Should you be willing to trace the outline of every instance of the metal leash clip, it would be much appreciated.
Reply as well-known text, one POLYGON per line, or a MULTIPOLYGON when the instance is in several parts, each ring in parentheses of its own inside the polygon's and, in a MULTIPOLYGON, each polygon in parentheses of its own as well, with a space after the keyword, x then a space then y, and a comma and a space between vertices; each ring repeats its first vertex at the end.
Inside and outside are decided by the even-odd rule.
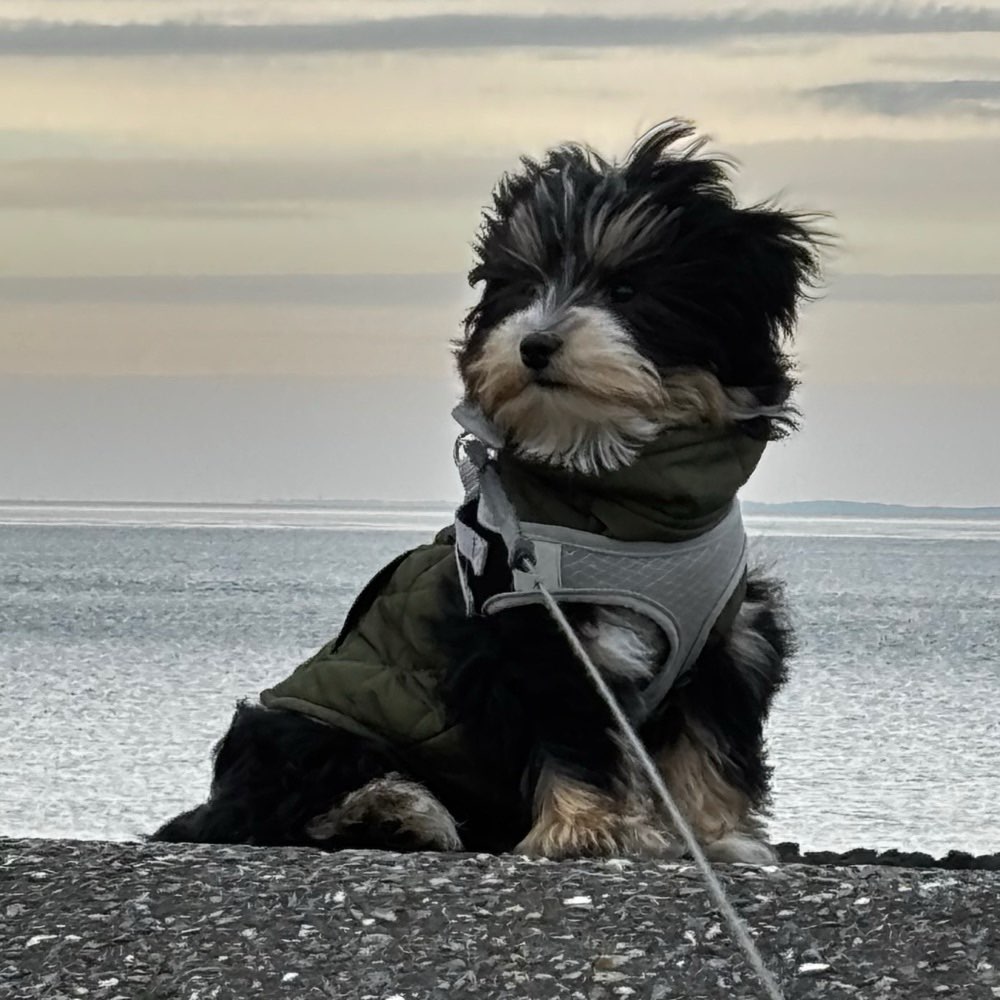
POLYGON ((465 492, 465 503, 478 498, 477 518, 483 527, 501 536, 507 552, 508 568, 526 573, 537 564, 534 543, 523 535, 518 516, 503 486, 497 466, 499 449, 490 445, 470 429, 456 438, 454 449, 454 458, 465 492))

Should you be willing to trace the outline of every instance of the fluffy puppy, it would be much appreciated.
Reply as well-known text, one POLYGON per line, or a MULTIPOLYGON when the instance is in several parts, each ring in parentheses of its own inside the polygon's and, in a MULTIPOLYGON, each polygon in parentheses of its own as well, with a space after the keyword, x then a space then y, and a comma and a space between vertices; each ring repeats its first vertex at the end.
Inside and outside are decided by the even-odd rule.
MULTIPOLYGON (((503 435, 501 471, 522 475, 512 497, 520 515, 538 495, 568 511, 570 528, 641 542, 644 524, 694 536, 717 522, 758 460, 764 444, 794 428, 792 365, 784 349, 795 322, 798 303, 818 275, 816 219, 766 206, 738 207, 722 160, 704 156, 689 124, 670 120, 644 136, 620 164, 576 145, 562 146, 501 180, 480 232, 470 282, 482 290, 455 351, 467 402, 503 435), (630 477, 657 447, 688 441, 683 489, 654 477, 638 491, 630 477), (624 510, 623 529, 606 510, 624 510)), ((157 839, 420 849, 514 850, 541 856, 679 855, 678 840, 616 737, 606 708, 542 606, 524 603, 493 614, 471 613, 455 572, 442 571, 426 626, 438 669, 408 671, 403 686, 420 688, 421 705, 439 702, 469 780, 459 780, 415 735, 302 708, 302 697, 263 697, 264 706, 241 706, 217 749, 211 799, 160 828, 157 839)), ((572 623, 642 737, 709 856, 722 861, 771 861, 763 831, 770 789, 762 728, 793 648, 779 583, 750 572, 706 636, 695 661, 651 711, 641 700, 670 652, 671 636, 633 607, 577 602, 566 606, 572 623)), ((369 638, 378 603, 420 551, 396 559, 365 588, 337 640, 304 667, 330 662, 327 691, 347 676, 338 662, 361 632, 369 638)))

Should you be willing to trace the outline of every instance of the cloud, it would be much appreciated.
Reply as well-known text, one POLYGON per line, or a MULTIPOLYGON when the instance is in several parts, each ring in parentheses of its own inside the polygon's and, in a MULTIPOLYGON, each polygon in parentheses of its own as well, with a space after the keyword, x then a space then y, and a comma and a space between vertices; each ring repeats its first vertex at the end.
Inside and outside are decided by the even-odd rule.
POLYGON ((881 57, 875 61, 885 64, 917 68, 925 72, 929 70, 936 73, 953 75, 966 74, 973 72, 984 74, 1000 74, 1000 56, 978 55, 966 52, 928 54, 910 53, 905 54, 895 53, 881 57))
POLYGON ((448 306, 465 303, 470 294, 463 276, 456 274, 385 273, 350 274, 125 275, 93 276, 0 276, 0 302, 56 305, 76 303, 182 305, 229 304, 325 305, 362 308, 448 306))
POLYGON ((33 21, 9 22, 0 28, 0 56, 112 57, 171 55, 400 51, 522 47, 586 47, 675 46, 729 40, 744 40, 751 36, 919 34, 965 32, 1000 32, 1000 11, 980 6, 925 6, 910 10, 852 5, 830 5, 811 10, 736 11, 698 16, 661 15, 626 17, 570 15, 455 14, 311 23, 234 24, 203 21, 110 24, 33 21))
MULTIPOLYGON (((44 276, 0 277, 0 302, 57 305, 79 303, 182 305, 207 304, 288 304, 371 308, 388 306, 427 307, 467 305, 472 294, 460 273, 341 274, 125 275, 56 277, 44 276)), ((1000 304, 1000 274, 893 274, 847 273, 829 277, 826 299, 836 302, 874 302, 904 304, 1000 304)))
MULTIPOLYGON (((518 167, 513 151, 510 156, 462 154, 296 158, 275 156, 255 158, 49 157, 0 161, 0 210, 66 210, 113 217, 188 216, 219 218, 235 216, 262 218, 317 216, 334 212, 347 203, 380 203, 392 211, 423 203, 438 211, 449 202, 471 211, 484 203, 501 173, 518 167)), ((853 207, 947 216, 992 214, 1000 139, 985 139, 919 142, 869 139, 749 142, 735 150, 745 166, 736 174, 741 189, 752 186, 744 200, 767 197, 791 183, 793 193, 778 200, 841 211, 853 207), (947 200, 936 196, 943 176, 958 180, 947 200)))
POLYGON ((828 107, 846 107, 894 117, 946 113, 950 116, 961 114, 984 118, 1000 119, 1000 80, 958 80, 941 81, 859 81, 825 86, 802 91, 803 95, 815 98, 828 107))
POLYGON ((346 160, 266 158, 233 160, 213 159, 124 158, 102 159, 67 157, 0 161, 0 209, 69 209, 116 215, 177 214, 254 215, 269 216, 315 214, 323 203, 342 201, 406 201, 464 199, 476 204, 482 201, 502 171, 517 165, 513 158, 421 157, 346 160))

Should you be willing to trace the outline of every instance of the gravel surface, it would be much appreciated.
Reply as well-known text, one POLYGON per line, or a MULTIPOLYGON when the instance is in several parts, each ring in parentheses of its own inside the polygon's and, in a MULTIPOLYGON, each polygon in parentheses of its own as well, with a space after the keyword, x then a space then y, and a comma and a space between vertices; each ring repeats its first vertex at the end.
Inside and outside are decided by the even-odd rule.
MULTIPOLYGON (((541 863, 508 856, 410 855, 125 843, 0 840, 0 999, 80 997, 125 1000, 186 1000, 331 997, 412 1000, 423 997, 576 998, 587 1000, 639 997, 657 1000, 762 997, 763 993, 731 942, 693 865, 634 862, 541 863)), ((1000 872, 859 866, 842 868, 791 864, 765 867, 731 866, 718 869, 736 907, 749 923, 763 954, 790 998, 1000 998, 1000 872)))

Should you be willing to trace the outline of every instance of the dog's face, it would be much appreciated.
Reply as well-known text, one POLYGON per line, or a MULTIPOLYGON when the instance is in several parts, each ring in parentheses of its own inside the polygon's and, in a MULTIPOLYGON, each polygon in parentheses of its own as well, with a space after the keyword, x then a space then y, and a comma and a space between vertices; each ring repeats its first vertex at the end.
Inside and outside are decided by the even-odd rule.
POLYGON ((697 155, 702 144, 694 141, 678 151, 670 147, 693 134, 688 124, 671 120, 644 136, 620 166, 578 146, 559 147, 540 163, 524 159, 522 172, 502 178, 477 242, 478 263, 470 273, 470 284, 482 284, 480 300, 469 314, 457 357, 467 396, 502 428, 519 454, 589 474, 630 463, 645 443, 667 426, 740 420, 749 433, 774 437, 790 424, 791 365, 781 346, 793 327, 799 298, 818 274, 817 244, 821 238, 808 218, 763 207, 737 208, 731 194, 724 163, 697 155))

